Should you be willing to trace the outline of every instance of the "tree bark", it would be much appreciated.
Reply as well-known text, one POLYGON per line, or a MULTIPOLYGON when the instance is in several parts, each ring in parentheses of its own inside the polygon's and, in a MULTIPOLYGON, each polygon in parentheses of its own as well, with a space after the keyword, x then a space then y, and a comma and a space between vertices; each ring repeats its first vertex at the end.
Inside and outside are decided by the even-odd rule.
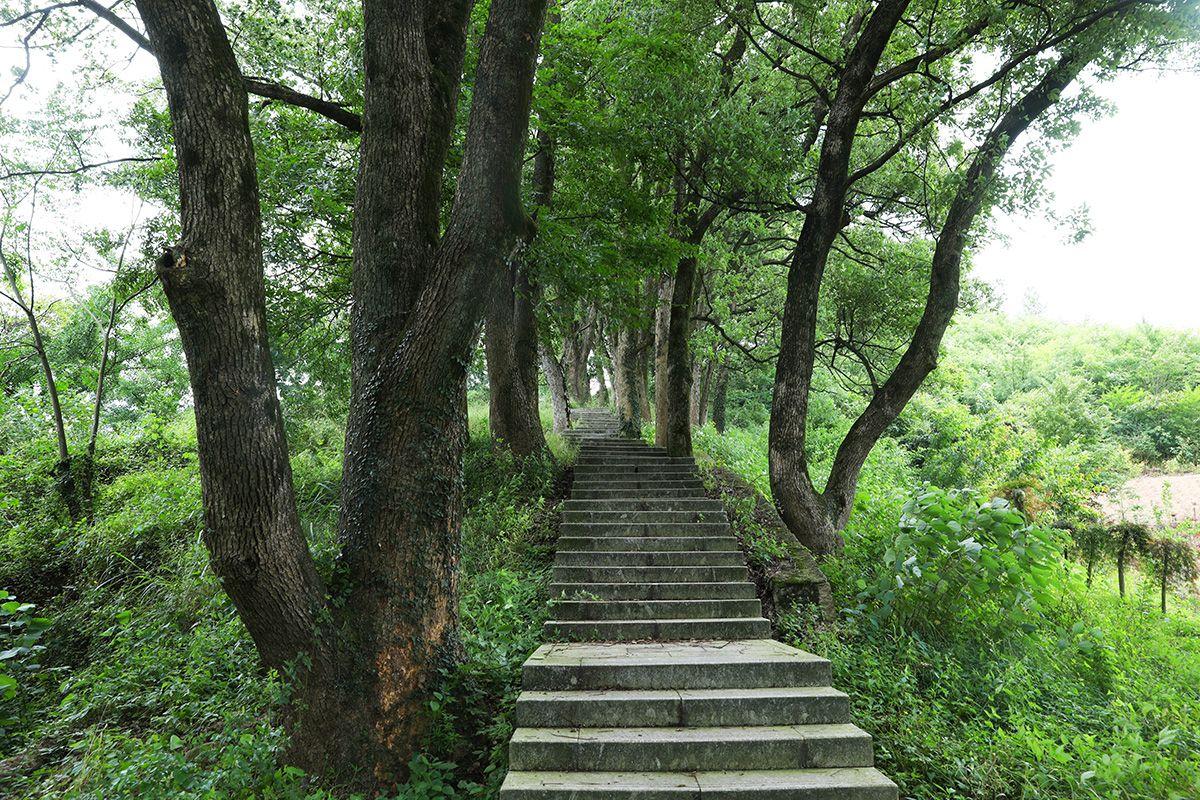
POLYGON ((514 263, 501 266, 487 314, 484 340, 489 384, 489 422, 493 438, 522 458, 545 453, 547 446, 540 419, 538 399, 538 362, 535 308, 536 301, 526 265, 514 263))
POLYGON ((642 415, 643 403, 641 395, 641 382, 639 371, 638 349, 642 340, 640 329, 631 330, 626 326, 621 326, 617 335, 617 344, 614 368, 617 402, 617 411, 622 435, 632 438, 640 438, 644 419, 642 415))
POLYGON ((554 432, 561 433, 570 427, 570 414, 567 390, 567 384, 563 368, 549 346, 543 341, 539 339, 538 348, 542 371, 546 381, 551 401, 554 432))
POLYGON ((591 381, 588 362, 591 354, 597 321, 597 312, 594 306, 589 306, 583 320, 573 320, 568 327, 567 333, 564 337, 564 350, 563 359, 565 364, 570 396, 579 405, 587 405, 591 399, 591 381))
MULTIPOLYGON (((838 531, 848 522, 860 472, 871 449, 935 366, 941 339, 957 305, 962 251, 995 174, 1013 141, 1056 100, 1062 91, 1087 61, 1069 52, 1003 116, 979 148, 955 194, 935 247, 925 311, 905 352, 885 383, 878 389, 839 447, 825 491, 818 493, 811 482, 804 448, 808 398, 814 361, 819 290, 828 253, 838 229, 848 183, 849 149, 861 110, 864 71, 855 56, 867 51, 881 52, 885 42, 876 23, 887 4, 879 4, 848 64, 831 109, 812 208, 804 224, 791 266, 771 419, 770 474, 773 492, 782 516, 799 539, 815 553, 838 551, 844 544, 838 531), (864 41, 875 43, 864 50, 864 41)), ((893 28, 896 20, 890 16, 884 22, 893 28)))
POLYGON ((205 528, 204 537, 213 569, 236 607, 266 666, 280 668, 307 653, 319 673, 325 660, 315 646, 314 635, 325 592, 300 529, 266 326, 257 180, 248 123, 246 94, 236 62, 212 0, 138 0, 137 4, 158 59, 172 120, 179 175, 182 230, 181 242, 158 261, 159 274, 187 359, 195 409, 205 528))
POLYGON ((600 405, 607 407, 610 403, 609 383, 606 377, 606 366, 611 364, 603 332, 598 332, 594 338, 595 347, 594 351, 597 355, 595 371, 598 385, 597 392, 597 400, 600 405))
POLYGON ((717 373, 712 402, 712 418, 717 432, 723 434, 726 428, 727 394, 728 383, 730 375, 730 363, 727 357, 722 362, 717 373))
POLYGON ((369 0, 364 3, 366 81, 358 195, 355 204, 351 397, 339 529, 342 545, 337 602, 329 606, 300 529, 266 330, 258 191, 243 81, 212 0, 137 0, 167 91, 178 156, 183 237, 158 266, 187 357, 195 404, 207 543, 215 570, 269 667, 298 664, 292 732, 293 755, 302 766, 369 792, 394 786, 427 730, 427 699, 442 669, 456 657, 458 528, 461 512, 461 453, 466 434, 465 372, 491 282, 490 277, 528 226, 519 198, 520 157, 526 139, 533 71, 545 0, 493 0, 484 37, 458 186, 444 239, 438 237, 442 169, 453 123, 470 3, 421 5, 369 0))
POLYGON ((669 362, 668 355, 672 297, 674 275, 664 275, 659 283, 655 315, 654 338, 654 394, 655 446, 665 447, 667 442, 668 399, 669 395, 667 389, 669 362))
MULTIPOLYGON (((357 383, 348 429, 339 530, 344 543, 342 560, 350 591, 340 618, 350 654, 361 654, 349 668, 357 686, 334 731, 322 730, 322 736, 360 737, 352 753, 370 770, 372 785, 388 785, 404 774, 408 757, 424 739, 428 723, 427 700, 445 666, 457 657, 457 562, 462 505, 461 462, 466 436, 466 368, 495 272, 530 228, 519 198, 521 158, 527 135, 534 64, 543 20, 545 0, 497 0, 492 3, 480 54, 462 163, 450 218, 415 305, 406 314, 378 298, 376 312, 357 317, 355 342, 373 342, 378 332, 404 323, 403 336, 391 339, 383 349, 356 348, 357 383)), ((392 238, 398 226, 429 231, 438 218, 438 206, 416 205, 411 219, 396 221, 408 207, 395 197, 424 197, 431 188, 428 160, 444 157, 444 148, 427 145, 420 169, 388 163, 392 177, 383 181, 370 167, 415 140, 413 130, 440 126, 450 105, 435 101, 442 95, 421 89, 428 78, 439 88, 459 71, 444 71, 440 36, 452 40, 458 65, 465 18, 435 3, 429 19, 413 21, 409 5, 367 0, 366 19, 368 92, 364 106, 363 162, 359 188, 371 201, 356 208, 356 270, 364 271, 374 293, 388 291, 376 283, 384 273, 403 279, 398 286, 404 297, 419 280, 392 253, 428 259, 424 242, 415 253, 392 238), (387 248, 381 253, 368 244, 381 235, 387 248), (426 114, 414 114, 415 101, 425 102, 426 114), (411 47, 423 34, 428 47, 411 47)))

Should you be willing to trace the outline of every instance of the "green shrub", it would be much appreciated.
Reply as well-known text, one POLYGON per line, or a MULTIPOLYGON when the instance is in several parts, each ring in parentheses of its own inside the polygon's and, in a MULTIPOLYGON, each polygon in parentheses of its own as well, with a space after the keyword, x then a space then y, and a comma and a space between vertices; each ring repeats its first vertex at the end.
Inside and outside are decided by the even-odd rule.
POLYGON ((951 618, 981 620, 994 613, 997 620, 1013 624, 1027 624, 1052 596, 1056 567, 1062 558, 1060 545, 1053 531, 1032 525, 1004 500, 983 501, 977 494, 966 491, 949 491, 928 487, 905 504, 897 536, 882 555, 882 568, 874 583, 861 582, 860 605, 854 610, 878 627, 889 622, 906 630, 939 631, 951 618))

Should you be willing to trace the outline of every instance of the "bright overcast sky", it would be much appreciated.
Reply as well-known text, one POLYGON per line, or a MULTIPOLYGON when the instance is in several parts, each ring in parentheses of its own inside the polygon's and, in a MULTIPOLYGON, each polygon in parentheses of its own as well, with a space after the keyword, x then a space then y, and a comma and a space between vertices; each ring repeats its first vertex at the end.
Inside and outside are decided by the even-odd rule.
POLYGON ((1019 314, 1032 291, 1047 317, 1068 321, 1091 321, 1130 325, 1143 321, 1179 328, 1200 328, 1200 134, 1200 76, 1193 73, 1128 73, 1101 87, 1101 94, 1116 105, 1115 115, 1086 123, 1073 146, 1053 156, 1053 173, 1047 186, 1057 195, 1054 207, 1061 215, 1086 202, 1093 231, 1082 243, 1065 243, 1064 234, 1045 219, 1006 218, 998 221, 998 228, 1009 240, 992 242, 975 256, 975 275, 1000 288, 1006 311, 1019 314))

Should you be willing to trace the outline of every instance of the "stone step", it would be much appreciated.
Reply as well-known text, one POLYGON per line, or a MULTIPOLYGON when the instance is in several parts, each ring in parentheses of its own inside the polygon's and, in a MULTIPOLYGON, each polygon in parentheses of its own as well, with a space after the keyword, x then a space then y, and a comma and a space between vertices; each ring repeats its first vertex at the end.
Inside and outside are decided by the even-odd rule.
POLYGON ((655 523, 633 522, 577 522, 565 521, 559 524, 559 536, 673 536, 677 535, 688 536, 729 535, 730 525, 727 521, 713 522, 663 522, 655 523))
POLYGON ((785 800, 898 800, 898 787, 876 769, 859 767, 840 769, 702 772, 690 773, 653 772, 537 772, 511 771, 500 790, 500 800, 702 800, 785 800))
POLYGON ((554 643, 541 645, 522 666, 523 688, 531 691, 668 689, 763 688, 829 686, 831 678, 831 666, 828 660, 769 639, 742 641, 668 642, 640 643, 554 643))
POLYGON ((718 512, 725 517, 724 506, 720 500, 703 497, 697 498, 655 498, 627 495, 626 497, 600 500, 571 498, 563 502, 563 511, 601 511, 605 512, 628 511, 671 511, 718 512))
POLYGON ((640 566, 555 565, 552 569, 552 580, 556 583, 642 583, 665 582, 735 582, 747 580, 748 572, 744 564, 733 566, 640 566))
POLYGON ((731 551, 739 548, 737 538, 729 536, 714 536, 696 537, 680 536, 658 537, 647 536, 635 537, 572 537, 559 537, 557 544, 558 551, 672 551, 731 551))
POLYGON ((746 689, 537 691, 522 692, 516 703, 516 724, 520 727, 712 727, 716 726, 842 724, 849 722, 849 700, 845 694, 830 687, 770 687, 746 689))
POLYGON ((561 514, 561 518, 564 523, 597 523, 601 524, 624 523, 642 524, 677 523, 704 523, 727 524, 727 518, 723 510, 650 511, 635 510, 613 511, 590 511, 564 510, 561 514))
POLYGON ((555 603, 552 610, 554 619, 560 621, 582 621, 716 619, 761 618, 762 614, 761 602, 757 599, 689 599, 685 600, 560 600, 555 603))
POLYGON ((626 477, 612 476, 598 479, 591 476, 576 474, 572 483, 572 490, 582 489, 626 492, 625 496, 639 496, 637 492, 667 488, 703 489, 703 483, 697 478, 689 474, 668 473, 660 475, 633 475, 626 477))
POLYGON ((551 597, 564 598, 610 600, 665 600, 688 599, 753 599, 757 597, 755 585, 748 581, 714 582, 618 583, 555 583, 550 586, 551 597))
POLYGON ((556 555, 554 566, 567 566, 662 567, 685 567, 694 566, 717 567, 729 566, 734 567, 745 565, 744 557, 740 550, 719 551, 568 551, 559 550, 556 555))
POLYGON ((599 620, 578 621, 564 620, 549 620, 542 626, 547 639, 565 641, 595 641, 604 642, 649 641, 734 640, 766 638, 771 635, 770 621, 764 618, 699 618, 695 619, 599 620))
POLYGON ((594 466, 608 467, 631 466, 653 467, 658 466, 684 466, 694 468, 695 464, 693 457, 674 457, 651 454, 632 453, 632 454, 594 455, 581 455, 576 464, 576 468, 594 466))
POLYGON ((655 499, 662 498, 697 498, 703 496, 704 489, 701 485, 691 486, 677 486, 665 485, 660 488, 647 487, 639 488, 596 489, 581 487, 577 484, 572 487, 571 498, 581 500, 619 500, 635 495, 639 497, 655 499))
POLYGON ((850 724, 810 725, 661 728, 517 728, 509 745, 510 768, 518 770, 579 771, 639 771, 758 770, 808 768, 869 767, 873 765, 872 741, 864 731, 850 724))
POLYGON ((598 464, 589 463, 576 465, 573 472, 576 477, 592 480, 622 480, 652 478, 660 478, 671 475, 670 480, 685 480, 696 479, 695 466, 688 464, 645 465, 641 464, 598 464))

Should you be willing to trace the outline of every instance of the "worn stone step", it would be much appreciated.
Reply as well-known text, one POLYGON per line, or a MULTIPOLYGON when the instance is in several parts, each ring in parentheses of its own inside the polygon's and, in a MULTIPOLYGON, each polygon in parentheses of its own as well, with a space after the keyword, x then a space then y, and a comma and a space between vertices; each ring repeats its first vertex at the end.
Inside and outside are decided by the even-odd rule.
POLYGON ((671 551, 731 551, 739 548, 737 538, 730 536, 711 536, 697 537, 679 536, 657 537, 649 536, 627 537, 580 537, 559 537, 557 544, 557 551, 671 551))
POLYGON ((631 454, 597 455, 581 455, 576 462, 576 468, 593 466, 606 467, 631 466, 649 467, 668 466, 682 466, 694 468, 695 464, 693 457, 674 457, 651 454, 631 454))
POLYGON ((849 700, 846 694, 829 687, 769 687, 746 689, 531 691, 522 692, 516 703, 516 724, 520 727, 712 727, 719 726, 841 724, 849 722, 849 700))
POLYGON ((684 600, 561 600, 556 602, 552 610, 554 620, 562 621, 658 620, 663 619, 714 619, 759 618, 763 615, 759 599, 688 599, 684 600))
POLYGON ((558 598, 623 600, 665 600, 710 598, 715 599, 753 599, 757 597, 755 585, 748 581, 716 582, 604 583, 555 583, 550 585, 550 596, 558 598))
POLYGON ((677 486, 665 485, 660 487, 601 489, 595 489, 576 486, 572 487, 571 498, 581 500, 617 500, 635 496, 654 499, 665 498, 695 498, 702 497, 704 490, 701 485, 691 486, 677 486))
POLYGON ((601 511, 595 510, 582 511, 578 510, 565 510, 561 512, 561 518, 564 523, 590 523, 609 524, 620 523, 643 524, 699 523, 727 524, 727 518, 723 510, 708 510, 652 511, 634 510, 601 511))
POLYGON ((856 767, 873 767, 872 739, 863 731, 852 724, 808 725, 662 728, 517 728, 508 749, 511 768, 520 770, 584 771, 644 771, 753 770, 856 767))
POLYGON ((526 690, 667 689, 753 688, 829 686, 832 666, 828 660, 770 639, 743 641, 616 643, 552 643, 539 646, 522 667, 523 686, 526 690))
POLYGON ((657 476, 669 474, 675 474, 689 478, 695 478, 695 465, 684 463, 650 464, 629 463, 625 464, 595 463, 588 462, 574 465, 574 474, 578 477, 586 477, 596 479, 623 478, 640 477, 644 475, 657 476))
POLYGON ((656 498, 626 495, 626 497, 600 500, 572 498, 563 502, 563 511, 602 511, 606 512, 629 511, 673 511, 718 512, 725 517, 724 506, 720 500, 705 497, 695 498, 656 498))
POLYGON ((605 641, 610 642, 639 641, 735 640, 764 638, 771 635, 770 621, 764 618, 700 618, 686 619, 587 621, 549 620, 542 627, 548 639, 572 641, 605 641))
POLYGON ((744 557, 740 550, 721 551, 568 551, 559 550, 556 555, 554 566, 615 566, 619 567, 636 566, 648 567, 695 566, 719 567, 724 566, 744 566, 744 557))
POLYGON ((748 573, 744 563, 733 566, 639 566, 555 565, 552 569, 552 580, 557 583, 636 583, 659 582, 715 582, 746 581, 748 573))
POLYGON ((655 523, 633 522, 578 522, 564 521, 558 526, 560 536, 690 536, 729 535, 730 527, 729 522, 663 522, 655 523))
POLYGON ((508 775, 500 791, 501 800, 843 800, 898 800, 898 787, 876 769, 860 767, 836 769, 704 772, 688 773, 654 772, 538 772, 512 771, 508 775))

